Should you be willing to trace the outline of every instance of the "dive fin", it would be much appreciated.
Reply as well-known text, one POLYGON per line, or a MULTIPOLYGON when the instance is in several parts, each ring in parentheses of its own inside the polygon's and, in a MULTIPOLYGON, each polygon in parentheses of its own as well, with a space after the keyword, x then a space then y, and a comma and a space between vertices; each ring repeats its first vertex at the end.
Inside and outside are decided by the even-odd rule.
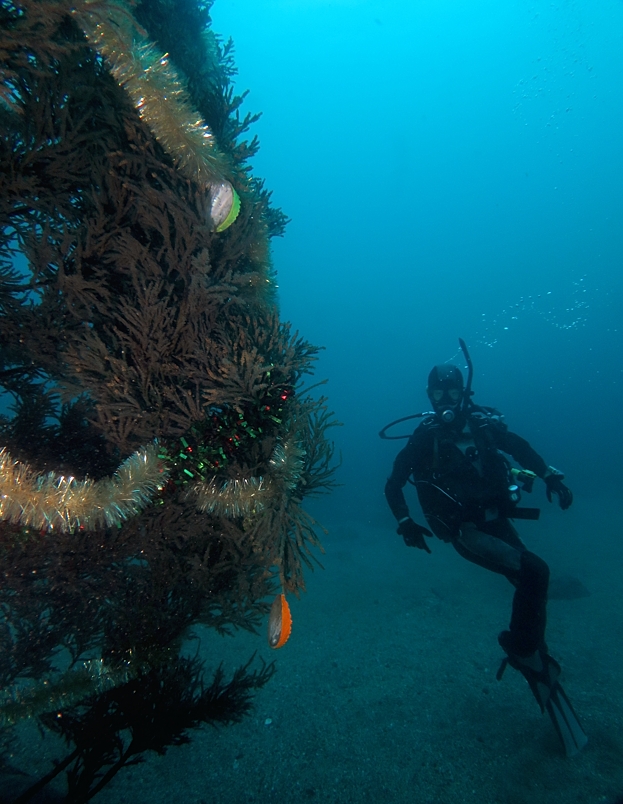
POLYGON ((539 650, 530 656, 522 657, 509 653, 503 660, 496 678, 501 679, 507 664, 520 671, 527 681, 542 711, 547 711, 563 745, 567 757, 575 756, 588 743, 588 737, 584 732, 569 700, 558 680, 561 673, 561 668, 557 661, 543 650, 539 650))
POLYGON ((551 693, 546 706, 548 712, 565 750, 567 756, 572 757, 578 754, 588 741, 588 737, 584 732, 569 700, 561 685, 557 683, 551 693))

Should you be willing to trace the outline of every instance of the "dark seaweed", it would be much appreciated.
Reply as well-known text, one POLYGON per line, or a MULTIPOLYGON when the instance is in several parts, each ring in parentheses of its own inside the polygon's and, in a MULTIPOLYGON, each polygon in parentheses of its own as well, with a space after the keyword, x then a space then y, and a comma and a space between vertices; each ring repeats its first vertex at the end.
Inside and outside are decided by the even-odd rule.
POLYGON ((122 768, 141 762, 145 753, 151 751, 163 755, 168 747, 190 742, 189 731, 205 724, 216 726, 239 722, 251 709, 252 692, 264 686, 274 674, 274 663, 267 665, 263 662, 258 670, 249 670, 253 659, 236 671, 230 681, 225 681, 222 667, 218 668, 209 687, 204 687, 202 664, 196 659, 178 658, 172 662, 150 671, 102 695, 87 699, 79 706, 44 714, 40 719, 47 728, 61 735, 72 749, 49 773, 15 799, 14 804, 24 804, 65 770, 68 782, 67 804, 81 804, 93 798, 122 768))
MULTIPOLYGON (((251 694, 272 676, 272 666, 253 673, 246 666, 227 685, 220 670, 206 691, 201 685, 199 664, 179 658, 185 640, 197 624, 228 634, 239 628, 256 630, 278 585, 295 594, 304 587, 303 566, 311 566, 316 524, 301 507, 305 496, 331 487, 333 449, 325 434, 334 423, 324 401, 301 392, 300 379, 311 372, 318 349, 297 336, 278 316, 269 238, 283 233, 286 220, 248 164, 259 143, 244 138, 257 115, 240 113, 245 94, 234 94, 233 46, 210 31, 210 2, 145 0, 130 9, 157 48, 168 51, 196 107, 215 134, 229 177, 242 199, 241 215, 225 233, 214 233, 209 222, 207 192, 180 169, 149 130, 100 55, 89 46, 73 12, 87 1, 0 0, 0 344, 0 385, 5 406, 0 417, 0 446, 35 471, 97 480, 111 475, 125 458, 157 438, 171 465, 171 480, 153 504, 118 527, 86 532, 37 531, 6 521, 0 522, 0 718, 7 726, 24 717, 40 717, 45 728, 57 730, 75 747, 54 771, 67 770, 72 801, 85 800, 114 773, 147 750, 158 751, 186 739, 186 732, 201 722, 232 722, 247 711, 251 694), (178 455, 181 442, 202 456, 201 478, 222 481, 269 476, 276 448, 287 443, 301 456, 285 487, 251 517, 198 512, 178 455), (106 689, 72 674, 90 660, 102 660, 109 673, 106 689), (115 668, 127 668, 115 682, 115 668)), ((88 6, 106 10, 104 0, 88 6)))

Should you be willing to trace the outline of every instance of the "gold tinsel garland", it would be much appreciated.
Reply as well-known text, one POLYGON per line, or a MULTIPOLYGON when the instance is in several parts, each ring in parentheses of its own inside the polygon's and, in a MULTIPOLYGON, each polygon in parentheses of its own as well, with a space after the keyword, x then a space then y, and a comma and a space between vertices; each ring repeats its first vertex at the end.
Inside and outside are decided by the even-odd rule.
POLYGON ((197 506, 200 511, 228 518, 246 516, 262 509, 263 505, 261 498, 268 490, 266 481, 261 477, 254 477, 239 479, 229 479, 222 481, 213 476, 208 482, 195 484, 190 493, 197 495, 197 506))
POLYGON ((13 460, 4 447, 0 451, 0 519, 41 530, 73 531, 77 529, 92 530, 99 528, 119 525, 126 519, 140 512, 164 486, 169 475, 158 455, 158 447, 155 443, 140 449, 123 462, 112 477, 96 481, 90 479, 82 480, 50 473, 44 475, 33 472, 25 463, 13 460))
POLYGON ((294 490, 300 481, 304 466, 305 451, 301 445, 292 443, 287 441, 282 444, 277 445, 270 460, 271 473, 274 477, 279 478, 285 488, 291 491, 294 490))
MULTIPOLYGON (((0 449, 0 521, 5 521, 43 531, 54 530, 70 532, 78 529, 88 531, 103 527, 116 526, 143 510, 164 487, 170 475, 165 462, 158 457, 159 446, 155 443, 140 449, 122 463, 112 477, 96 481, 89 479, 82 480, 50 473, 44 475, 34 472, 27 464, 14 460, 5 448, 0 449)), ((304 451, 301 447, 287 443, 276 445, 269 463, 270 468, 268 476, 221 480, 216 477, 192 487, 190 493, 195 494, 197 507, 204 512, 227 518, 251 515, 263 511, 271 497, 294 489, 300 481, 303 468, 304 451)))
POLYGON ((197 506, 201 511, 229 518, 252 515, 264 510, 269 499, 285 490, 292 490, 299 484, 303 468, 304 450, 300 447, 286 442, 276 446, 269 462, 270 474, 266 477, 252 477, 240 480, 232 479, 221 481, 215 477, 206 482, 195 484, 191 491, 197 495, 197 506))
POLYGON ((221 183, 228 168, 226 158, 218 149, 212 131, 192 104, 183 82, 166 53, 159 52, 124 4, 99 0, 87 0, 75 7, 72 13, 85 34, 90 44, 105 60, 115 79, 129 94, 141 117, 165 150, 179 161, 180 166, 190 178, 204 185, 221 183))

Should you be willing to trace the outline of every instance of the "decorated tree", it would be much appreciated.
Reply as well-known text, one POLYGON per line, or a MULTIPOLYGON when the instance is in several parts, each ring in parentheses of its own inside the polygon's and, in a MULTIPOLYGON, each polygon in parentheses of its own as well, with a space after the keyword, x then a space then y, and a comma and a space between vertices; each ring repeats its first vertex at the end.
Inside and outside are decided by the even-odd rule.
POLYGON ((86 801, 122 767, 147 748, 162 752, 200 722, 237 720, 249 707, 251 691, 268 681, 273 667, 241 668, 229 682, 217 671, 211 685, 202 684, 201 666, 179 655, 192 626, 255 629, 268 609, 267 595, 304 589, 303 569, 319 546, 315 522, 302 507, 303 498, 331 486, 332 449, 325 432, 333 423, 323 400, 301 387, 318 351, 279 320, 269 242, 283 233, 286 221, 248 165, 259 144, 243 137, 256 117, 239 114, 243 96, 234 95, 232 47, 210 31, 210 0, 146 0, 135 4, 102 0, 0 0, 0 149, 0 383, 3 387, 0 446, 0 719, 5 727, 33 715, 65 737, 73 748, 48 778, 67 769, 69 801, 86 801))

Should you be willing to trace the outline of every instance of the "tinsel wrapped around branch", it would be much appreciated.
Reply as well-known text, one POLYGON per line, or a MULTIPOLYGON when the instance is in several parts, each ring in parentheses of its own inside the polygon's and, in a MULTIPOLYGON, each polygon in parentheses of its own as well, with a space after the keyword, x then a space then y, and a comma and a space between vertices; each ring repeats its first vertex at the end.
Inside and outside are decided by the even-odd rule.
POLYGON ((281 495, 285 491, 292 491, 300 483, 305 452, 302 448, 287 442, 276 446, 269 462, 269 472, 266 476, 220 481, 215 477, 204 483, 198 483, 191 490, 197 497, 197 503, 199 510, 228 518, 252 515, 264 510, 272 497, 281 495))
POLYGON ((50 473, 43 475, 33 472, 26 464, 14 460, 4 447, 0 452, 0 519, 39 530, 51 530, 72 531, 76 529, 94 530, 100 527, 115 526, 142 510, 165 485, 168 473, 158 455, 158 444, 152 444, 140 449, 124 461, 112 477, 96 481, 90 479, 82 480, 50 473))
POLYGON ((190 178, 204 185, 221 182, 228 171, 227 160, 217 147, 212 131, 193 106, 180 76, 170 61, 168 54, 159 51, 123 4, 101 0, 89 0, 74 7, 73 14, 92 46, 105 60, 116 81, 126 89, 141 117, 165 150, 178 161, 181 168, 190 178))
MULTIPOLYGON (((68 532, 76 530, 92 531, 100 527, 116 526, 143 510, 165 486, 174 467, 167 465, 167 454, 156 442, 139 450, 122 463, 113 476, 96 481, 89 479, 82 480, 50 473, 43 475, 35 473, 27 464, 14 460, 5 448, 0 449, 0 520, 40 530, 57 530, 68 532)), ((203 512, 226 518, 254 515, 264 510, 270 498, 294 489, 300 482, 305 452, 301 447, 286 443, 276 445, 269 462, 269 470, 265 476, 229 479, 213 478, 190 486, 189 495, 195 497, 197 508, 203 512)))
POLYGON ((229 479, 222 481, 215 477, 204 483, 195 484, 191 493, 196 494, 198 509, 204 512, 230 518, 241 516, 247 516, 263 508, 262 496, 266 493, 266 480, 261 477, 253 477, 241 479, 229 479))

